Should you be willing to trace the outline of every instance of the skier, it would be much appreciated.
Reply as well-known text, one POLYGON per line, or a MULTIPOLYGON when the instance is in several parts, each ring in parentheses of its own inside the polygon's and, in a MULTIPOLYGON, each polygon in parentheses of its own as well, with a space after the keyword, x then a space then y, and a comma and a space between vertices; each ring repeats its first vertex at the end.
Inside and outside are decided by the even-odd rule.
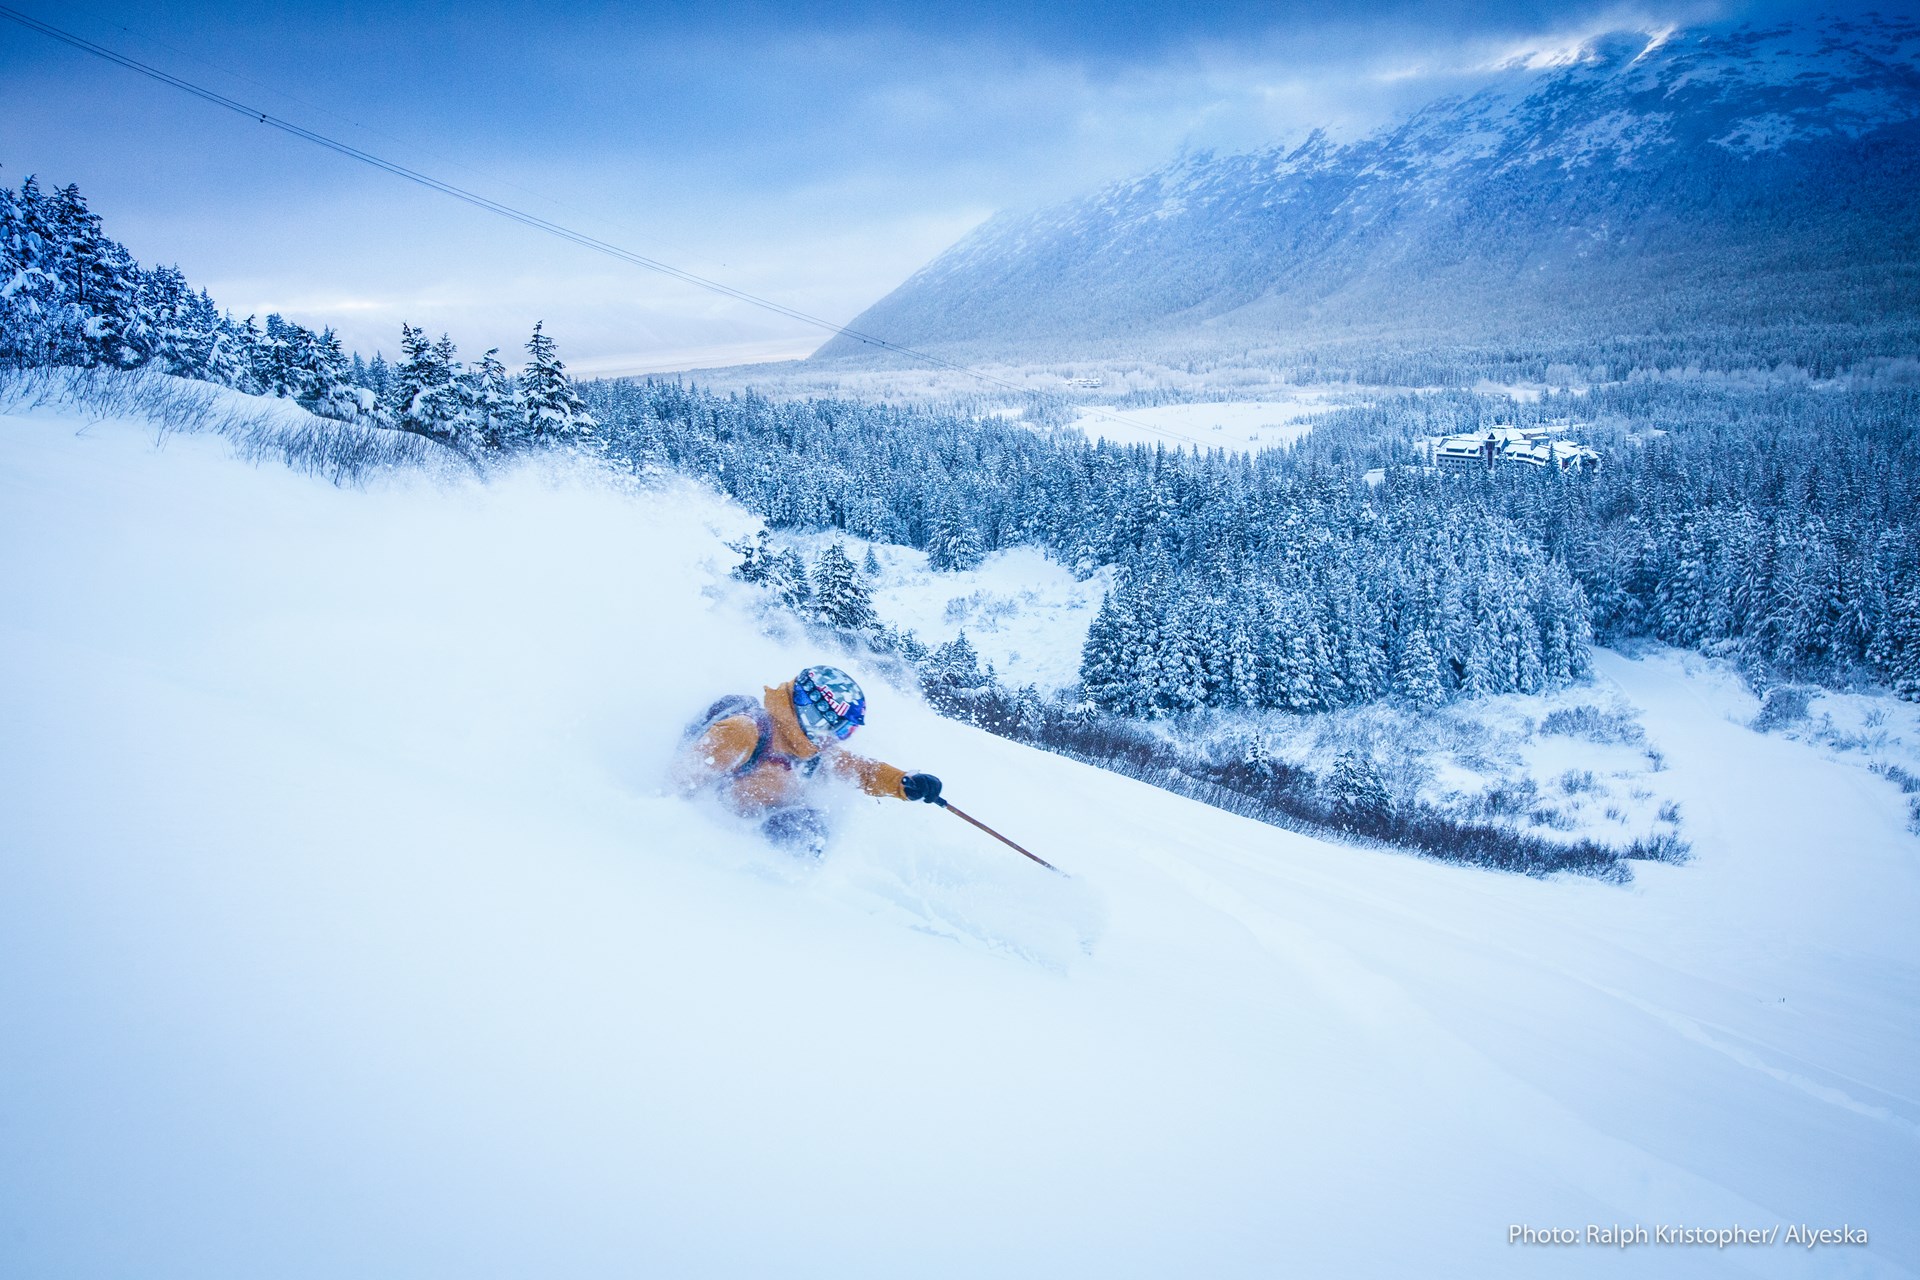
POLYGON ((824 850, 828 834, 824 813, 809 803, 814 775, 823 762, 835 776, 857 783, 870 795, 939 803, 941 780, 929 774, 905 772, 889 764, 866 759, 838 747, 865 719, 865 697, 859 685, 841 669, 823 665, 807 667, 791 681, 767 688, 759 701, 737 694, 720 699, 689 729, 673 773, 685 792, 714 789, 731 809, 746 817, 762 817, 761 831, 774 844, 816 856, 824 850))

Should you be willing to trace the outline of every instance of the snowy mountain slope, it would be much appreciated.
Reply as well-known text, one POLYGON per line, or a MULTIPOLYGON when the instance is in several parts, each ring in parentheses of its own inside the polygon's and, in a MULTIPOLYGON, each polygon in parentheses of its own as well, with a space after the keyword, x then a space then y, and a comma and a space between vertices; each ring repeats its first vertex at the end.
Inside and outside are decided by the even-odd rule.
POLYGON ((712 812, 661 793, 659 773, 684 718, 711 693, 781 676, 811 657, 756 635, 719 581, 741 513, 677 486, 631 497, 567 475, 528 471, 485 487, 396 479, 356 492, 232 462, 215 443, 45 412, 0 417, 0 712, 7 726, 0 861, 0 1274, 30 1276, 939 1275, 1620 1274, 1613 1248, 1509 1246, 1510 1225, 1865 1226, 1868 1248, 1640 1246, 1635 1274, 1920 1275, 1917 870, 1896 793, 1795 743, 1752 736, 1679 667, 1603 658, 1602 674, 1645 710, 1694 821, 1696 863, 1643 868, 1635 888, 1505 877, 1326 844, 1251 823, 946 722, 880 686, 862 748, 945 777, 950 796, 1076 873, 1056 880, 930 808, 842 797, 840 842, 820 868, 797 867, 712 812))
MULTIPOLYGON (((1040 358, 1097 352, 1229 349, 1260 341, 1295 348, 1345 337, 1432 344, 1584 342, 1629 334, 1748 346, 1805 325, 1841 345, 1914 330, 1920 211, 1912 196, 1920 111, 1920 24, 1898 18, 1809 21, 1764 29, 1615 32, 1558 55, 1517 62, 1476 95, 1438 100, 1401 122, 1345 144, 1316 133, 1301 144, 1236 155, 1196 154, 1073 203, 988 222, 855 320, 850 327, 898 342, 1040 358)), ((819 357, 859 355, 860 345, 842 337, 823 346, 819 357)))

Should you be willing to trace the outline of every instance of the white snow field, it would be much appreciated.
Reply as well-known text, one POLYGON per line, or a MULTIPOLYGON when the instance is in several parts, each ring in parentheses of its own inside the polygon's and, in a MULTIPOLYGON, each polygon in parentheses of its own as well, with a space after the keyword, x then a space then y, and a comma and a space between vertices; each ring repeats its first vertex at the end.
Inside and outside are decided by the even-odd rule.
POLYGON ((1351 387, 1302 386, 1282 398, 1272 397, 1258 401, 1204 402, 1112 409, 1084 407, 1078 410, 1075 425, 1090 437, 1125 445, 1137 444, 1236 450, 1273 448, 1291 444, 1311 431, 1310 415, 1345 404, 1363 402, 1351 387))
POLYGON ((946 722, 876 683, 862 750, 943 777, 949 797, 1074 873, 1055 878, 931 807, 842 796, 837 843, 820 866, 799 865, 659 780, 684 721, 715 694, 785 677, 815 655, 758 636, 720 581, 741 513, 681 485, 636 493, 535 470, 485 484, 398 478, 351 490, 228 458, 221 443, 42 409, 0 421, 0 1277, 641 1277, 1906 1276, 1920 1274, 1920 851, 1894 787, 1799 743, 1752 734, 1714 711, 1679 665, 1600 656, 1601 679, 1640 707, 1687 811, 1692 865, 1641 867, 1632 887, 1497 875, 1301 838, 946 722), (1509 1243, 1511 1232, 1589 1226, 1782 1230, 1763 1245, 1509 1243), (1803 1248, 1783 1235, 1794 1226, 1865 1229, 1870 1243, 1803 1248))
POLYGON ((1030 683, 1048 693, 1076 683, 1087 633, 1113 576, 1105 569, 1084 580, 1034 546, 1021 546, 994 552, 973 570, 930 570, 925 551, 838 534, 807 534, 782 531, 775 545, 796 548, 810 565, 827 545, 840 542, 857 564, 871 548, 882 570, 877 578, 866 580, 880 621, 902 631, 912 631, 930 649, 965 633, 984 664, 991 664, 999 681, 1012 689, 1030 683))

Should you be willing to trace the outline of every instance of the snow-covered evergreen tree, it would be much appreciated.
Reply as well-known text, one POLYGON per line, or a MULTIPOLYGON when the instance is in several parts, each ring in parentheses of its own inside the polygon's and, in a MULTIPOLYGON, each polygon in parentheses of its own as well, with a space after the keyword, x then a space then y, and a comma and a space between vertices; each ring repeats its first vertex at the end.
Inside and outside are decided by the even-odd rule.
POLYGON ((1393 812, 1394 802, 1371 759, 1360 752, 1347 749, 1339 754, 1325 784, 1326 796, 1335 824, 1347 830, 1365 829, 1368 825, 1393 812))
POLYGON ((935 519, 927 548, 929 566, 938 571, 963 571, 977 567, 985 557, 985 549, 979 533, 956 500, 950 498, 944 503, 935 519))
POLYGON ((1400 699, 1417 708, 1430 709, 1440 706, 1446 699, 1446 687, 1440 671, 1438 659, 1423 627, 1416 625, 1409 629, 1402 642, 1399 659, 1395 672, 1394 686, 1400 699))
POLYGON ((370 411, 372 396, 363 394, 353 383, 350 363, 337 336, 330 327, 314 336, 310 347, 311 363, 306 372, 310 391, 305 403, 316 415, 343 421, 353 421, 370 411))
POLYGON ((1139 700, 1133 667, 1139 644, 1139 633, 1129 603, 1119 591, 1108 591, 1090 627, 1083 649, 1079 673, 1085 695, 1094 705, 1103 709, 1127 713, 1139 700))
POLYGON ((558 357, 555 344, 543 331, 543 324, 537 322, 526 347, 530 359, 519 378, 520 402, 524 437, 529 443, 580 444, 591 437, 596 424, 558 357))
POLYGON ((1271 775, 1274 770, 1275 762, 1270 744, 1264 734, 1255 732, 1246 737, 1242 745, 1241 760, 1254 772, 1259 775, 1271 775))
POLYGON ((811 599, 811 590, 806 568, 798 553, 790 548, 771 557, 766 563, 764 582, 772 591, 781 605, 796 612, 805 612, 811 599))
POLYGON ((467 415, 470 440, 478 446, 491 449, 503 447, 517 436, 524 418, 517 385, 498 358, 498 348, 489 348, 463 376, 462 397, 467 415))
POLYGON ((394 371, 391 407, 395 426, 448 444, 460 439, 464 424, 464 407, 457 382, 459 376, 453 343, 444 334, 437 344, 425 332, 402 322, 402 361, 394 371))
POLYGON ((834 542, 823 550, 816 562, 811 578, 815 615, 830 625, 850 630, 865 630, 874 627, 877 622, 869 591, 842 543, 834 542))
POLYGON ((985 688, 992 682, 990 673, 982 670, 977 653, 962 630, 956 638, 937 647, 923 668, 926 678, 936 684, 954 689, 973 690, 985 688))
POLYGON ((766 585, 774 571, 775 553, 772 548, 768 531, 762 526, 751 538, 728 543, 728 547, 742 556, 730 573, 736 580, 756 585, 766 585))

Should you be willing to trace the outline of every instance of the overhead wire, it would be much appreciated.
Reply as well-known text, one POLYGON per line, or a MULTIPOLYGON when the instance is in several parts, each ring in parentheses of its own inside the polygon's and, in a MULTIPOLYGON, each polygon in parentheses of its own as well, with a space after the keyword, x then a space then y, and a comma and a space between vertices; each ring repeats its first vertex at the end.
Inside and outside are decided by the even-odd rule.
MULTIPOLYGON (((256 87, 287 101, 337 120, 361 132, 393 142, 494 184, 520 192, 555 208, 589 217, 598 217, 593 212, 558 199, 551 193, 530 187, 468 164, 422 144, 418 139, 410 139, 362 121, 263 80, 212 60, 106 15, 95 6, 66 0, 66 8, 85 10, 100 24, 186 59, 221 75, 256 87)), ((626 230, 636 230, 630 226, 622 226, 626 230)))
MULTIPOLYGON (((529 228, 641 268, 881 350, 993 385, 1023 396, 1035 393, 1033 388, 937 355, 849 327, 622 247, 411 168, 250 105, 1 4, 0 16, 62 43, 274 129, 529 228)), ((1091 417, 1200 447, 1202 440, 1093 406, 1080 406, 1091 417)))

